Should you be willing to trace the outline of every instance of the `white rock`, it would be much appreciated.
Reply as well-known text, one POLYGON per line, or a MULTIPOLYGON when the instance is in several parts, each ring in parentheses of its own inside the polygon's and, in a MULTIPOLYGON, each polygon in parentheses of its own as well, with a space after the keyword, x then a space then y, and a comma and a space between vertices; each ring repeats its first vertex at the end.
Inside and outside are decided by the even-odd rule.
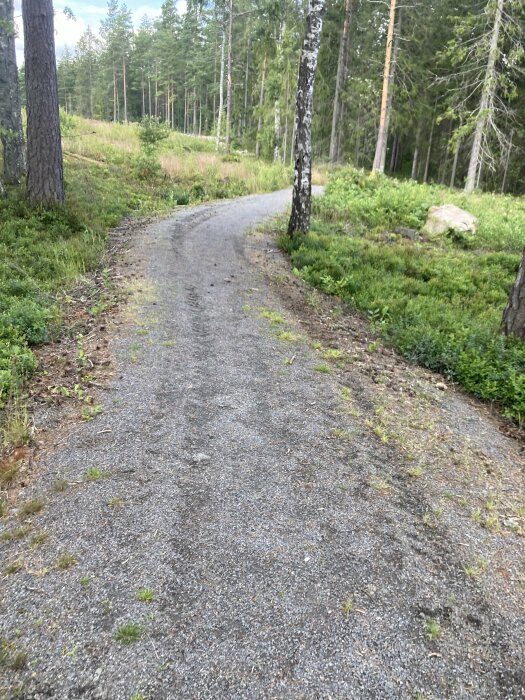
POLYGON ((475 234, 477 229, 477 219, 470 213, 452 204, 448 204, 440 206, 432 206, 429 210, 427 220, 422 230, 423 233, 430 237, 443 235, 450 231, 458 233, 466 233, 475 234))

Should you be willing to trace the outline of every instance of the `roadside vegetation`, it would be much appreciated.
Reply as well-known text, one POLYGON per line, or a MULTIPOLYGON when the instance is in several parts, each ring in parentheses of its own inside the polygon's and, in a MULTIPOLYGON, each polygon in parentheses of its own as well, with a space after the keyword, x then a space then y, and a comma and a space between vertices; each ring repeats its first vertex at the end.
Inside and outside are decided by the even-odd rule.
POLYGON ((525 242, 525 202, 518 198, 489 194, 467 194, 442 187, 424 185, 372 175, 350 168, 343 168, 334 173, 323 197, 316 200, 311 231, 307 235, 281 239, 298 277, 328 293, 341 297, 372 322, 385 340, 410 360, 441 373, 477 396, 497 404, 505 415, 522 423, 525 418, 525 343, 500 334, 501 318, 525 242), (431 240, 417 234, 408 239, 400 227, 419 229, 424 225, 429 207, 441 203, 453 203, 472 212, 479 220, 478 234, 447 236, 431 240))
POLYGON ((18 394, 21 384, 37 367, 31 348, 60 335, 61 306, 59 301, 70 286, 100 263, 104 249, 107 231, 129 216, 138 217, 165 214, 180 205, 273 190, 290 185, 292 173, 281 164, 270 164, 236 153, 226 156, 215 151, 214 140, 170 132, 161 138, 153 133, 153 144, 148 142, 148 133, 155 132, 155 126, 141 134, 138 125, 111 124, 62 115, 63 144, 65 156, 66 204, 56 209, 29 208, 23 188, 12 187, 0 202, 0 406, 18 394))

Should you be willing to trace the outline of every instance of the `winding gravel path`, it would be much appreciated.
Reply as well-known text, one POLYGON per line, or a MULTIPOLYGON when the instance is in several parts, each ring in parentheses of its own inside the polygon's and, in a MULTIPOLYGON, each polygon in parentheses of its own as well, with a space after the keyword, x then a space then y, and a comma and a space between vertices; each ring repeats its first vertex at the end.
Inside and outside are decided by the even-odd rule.
POLYGON ((351 699, 430 698, 524 698, 523 647, 513 620, 490 608, 474 580, 466 580, 460 555, 441 532, 422 528, 417 506, 402 488, 390 493, 380 478, 389 456, 379 440, 355 418, 341 410, 340 389, 333 377, 314 370, 319 361, 305 340, 279 339, 278 331, 301 332, 292 319, 274 326, 260 309, 279 311, 279 302, 244 255, 247 229, 289 205, 289 191, 203 206, 148 227, 137 244, 150 282, 125 335, 117 341, 120 375, 105 397, 104 414, 80 427, 51 459, 31 491, 47 500, 44 510, 32 518, 33 528, 49 533, 41 547, 31 547, 28 539, 1 544, 4 562, 23 558, 22 569, 1 578, 3 660, 1 690, 5 698, 85 698, 103 700, 213 698, 351 699), (135 640, 125 645, 114 637, 126 623, 137 623, 135 640), (52 484, 59 475, 74 484, 64 493, 53 492, 52 484), (56 569, 57 559, 66 552, 78 562, 65 570, 56 569), (14 652, 27 653, 25 668, 15 669, 14 652), (151 589, 155 598, 148 602, 137 599, 139 589, 151 589), (95 466, 104 477, 85 482, 86 471, 95 466), (432 619, 440 626, 432 640, 432 619))

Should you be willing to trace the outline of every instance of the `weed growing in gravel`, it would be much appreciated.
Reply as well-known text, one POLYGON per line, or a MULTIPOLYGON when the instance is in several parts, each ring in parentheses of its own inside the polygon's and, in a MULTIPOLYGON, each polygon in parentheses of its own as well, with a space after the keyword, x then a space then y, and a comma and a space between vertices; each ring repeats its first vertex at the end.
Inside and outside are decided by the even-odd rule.
POLYGON ((10 407, 6 415, 6 420, 3 429, 3 444, 6 446, 20 447, 28 444, 30 440, 30 435, 29 414, 26 406, 22 405, 17 398, 13 403, 14 405, 10 407))
POLYGON ((341 398, 346 401, 352 401, 353 399, 352 393, 351 389, 347 387, 343 387, 341 390, 341 398))
POLYGON ((427 618, 425 621, 425 628, 427 637, 431 641, 436 641, 440 637, 442 633, 442 629, 439 621, 433 618, 427 618))
POLYGON ((42 545, 46 542, 48 538, 48 534, 44 529, 38 532, 31 538, 30 543, 31 548, 36 548, 42 545))
POLYGON ((171 340, 166 340, 161 343, 162 346, 166 348, 172 348, 176 346, 176 342, 171 340))
POLYGON ((53 491, 58 492, 63 492, 67 489, 68 485, 69 485, 67 480, 62 478, 58 478, 53 484, 53 491))
POLYGON ((24 561, 21 559, 16 559, 8 564, 5 568, 4 571, 5 574, 13 574, 23 569, 24 565, 24 561))
POLYGON ((137 642, 141 638, 143 631, 143 626, 135 622, 130 622, 119 627, 114 636, 115 640, 125 645, 128 645, 137 642))
POLYGON ((274 326, 284 324, 286 319, 279 313, 275 311, 262 307, 261 306, 260 312, 260 316, 270 322, 270 324, 274 326))
POLYGON ((5 471, 0 472, 0 486, 9 486, 14 480, 16 476, 20 469, 20 462, 15 462, 10 468, 5 471))
POLYGON ((300 336, 297 335, 289 331, 281 331, 276 335, 277 339, 283 342, 287 342, 291 343, 300 341, 300 336))
POLYGON ((331 431, 331 436, 340 440, 348 442, 352 442, 354 438, 354 435, 346 430, 341 428, 333 428, 331 431))
POLYGON ((86 575, 84 575, 80 577, 79 582, 82 587, 88 587, 91 581, 91 577, 86 575))
POLYGON ((422 476, 424 472, 423 468, 420 465, 416 465, 411 467, 406 470, 407 475, 413 478, 418 478, 422 476))
POLYGON ((91 467, 85 472, 84 480, 89 482, 92 481, 96 481, 102 479, 111 477, 111 472, 106 472, 97 467, 91 467))
POLYGON ((97 405, 86 406, 82 409, 81 416, 83 421, 91 421, 97 416, 103 413, 103 407, 99 404, 95 404, 97 405))
POLYGON ((58 569, 63 571, 68 569, 77 564, 78 562, 77 558, 72 555, 68 553, 63 553, 58 559, 56 565, 58 569))
POLYGON ((486 560, 480 559, 475 564, 471 565, 467 565, 464 569, 465 574, 470 578, 476 579, 487 569, 488 563, 486 560))
POLYGON ((107 503, 108 507, 113 508, 117 508, 123 505, 124 505, 125 501, 123 498, 119 497, 113 497, 109 499, 107 503))
POLYGON ((136 692, 131 696, 130 700, 146 700, 146 696, 144 695, 140 692, 136 692))
POLYGON ((7 667, 16 671, 25 668, 27 661, 27 652, 23 651, 17 649, 15 643, 10 641, 7 639, 0 639, 0 667, 7 667))
POLYGON ((38 513, 43 509, 44 505, 43 499, 37 497, 24 502, 20 506, 18 510, 18 514, 20 519, 24 519, 38 513))
POLYGON ((26 525, 24 526, 5 531, 0 534, 0 541, 10 541, 23 539, 25 537, 30 533, 31 529, 31 525, 26 525))
POLYGON ((350 599, 345 600, 342 605, 342 611, 344 615, 348 615, 354 612, 355 608, 355 603, 353 599, 349 598, 350 599))
POLYGON ((327 360, 339 360, 343 358, 344 354, 341 350, 332 348, 325 350, 323 353, 323 358, 327 360))
POLYGON ((154 591, 149 588, 142 588, 137 592, 136 596, 138 601, 145 602, 152 602, 155 597, 154 591))
POLYGON ((325 374, 331 374, 332 370, 328 365, 324 364, 321 364, 314 367, 314 371, 325 374))

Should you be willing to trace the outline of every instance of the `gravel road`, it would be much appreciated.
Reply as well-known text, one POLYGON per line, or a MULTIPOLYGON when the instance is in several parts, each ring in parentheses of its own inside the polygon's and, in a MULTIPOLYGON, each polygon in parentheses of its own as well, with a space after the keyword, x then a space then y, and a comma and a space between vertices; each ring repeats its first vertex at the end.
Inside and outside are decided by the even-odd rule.
MULTIPOLYGON (((114 339, 119 375, 103 396, 104 414, 74 430, 62 447, 46 459, 42 472, 24 496, 45 499, 44 510, 30 517, 32 535, 0 543, 4 566, 17 561, 1 579, 1 697, 31 699, 178 700, 188 698, 376 699, 525 698, 522 615, 512 616, 490 606, 475 578, 465 576, 462 555, 441 530, 422 527, 418 505, 404 487, 390 491, 382 476, 389 455, 379 439, 355 417, 344 411, 336 378, 324 372, 295 319, 280 319, 280 302, 245 256, 245 246, 258 244, 244 233, 267 216, 281 212, 289 204, 289 191, 197 207, 145 228, 136 245, 146 278, 125 330, 114 339), (57 477, 71 483, 63 493, 53 490, 57 477)), ((4 532, 17 527, 15 512, 1 526, 4 532)))

